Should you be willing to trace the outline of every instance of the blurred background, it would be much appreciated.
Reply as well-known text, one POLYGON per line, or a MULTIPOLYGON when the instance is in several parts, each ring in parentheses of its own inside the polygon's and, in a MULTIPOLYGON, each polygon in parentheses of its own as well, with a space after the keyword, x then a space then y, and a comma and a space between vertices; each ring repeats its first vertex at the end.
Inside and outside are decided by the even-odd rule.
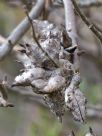
MULTIPOLYGON (((87 121, 84 125, 74 121, 71 115, 67 112, 63 119, 63 124, 59 123, 57 119, 54 116, 49 110, 43 102, 41 97, 34 95, 30 89, 21 88, 17 88, 14 90, 9 90, 9 101, 15 104, 15 108, 0 108, 0 136, 67 136, 70 131, 74 130, 77 136, 84 136, 90 125, 96 134, 101 136, 102 132, 102 89, 101 91, 102 85, 102 45, 97 39, 94 35, 87 27, 77 15, 76 20, 78 36, 79 38, 80 48, 86 52, 85 54, 81 56, 80 61, 80 69, 82 78, 82 82, 80 86, 82 90, 86 96, 88 101, 88 110, 87 121)), ((31 8, 31 4, 33 0, 5 0, 0 0, 0 36, 1 34, 0 40, 1 42, 2 37, 6 38, 11 32, 20 22, 25 16, 23 8, 23 3, 28 2, 29 8, 31 8)), ((6 75, 8 76, 8 81, 10 85, 14 78, 19 72, 20 68, 22 67, 19 63, 15 62, 16 59, 14 51, 4 60, 0 62, 0 80, 6 75)), ((41 18, 46 19, 57 24, 64 24, 64 12, 63 8, 60 4, 56 3, 50 7, 48 6, 47 10, 47 14, 43 11, 41 18)), ((81 9, 90 20, 95 24, 97 24, 102 32, 102 4, 97 6, 93 6, 81 7, 81 9)), ((30 31, 25 35, 30 37, 30 31)))

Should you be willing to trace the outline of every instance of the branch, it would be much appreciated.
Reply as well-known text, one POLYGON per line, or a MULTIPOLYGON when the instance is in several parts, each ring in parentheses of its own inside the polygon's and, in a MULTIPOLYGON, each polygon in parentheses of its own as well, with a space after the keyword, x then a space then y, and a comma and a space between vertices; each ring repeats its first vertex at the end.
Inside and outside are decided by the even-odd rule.
POLYGON ((72 45, 76 45, 77 43, 77 34, 76 30, 75 17, 73 9, 71 0, 63 0, 65 11, 65 21, 66 29, 70 38, 72 39, 72 45))
MULTIPOLYGON (((0 60, 1 60, 9 54, 15 44, 19 41, 29 28, 30 27, 30 23, 27 17, 15 28, 7 39, 5 43, 0 46, 0 60), (11 41, 12 45, 9 45, 11 44, 7 41, 11 41)), ((37 5, 36 3, 35 8, 34 6, 29 14, 30 18, 33 19, 37 18, 41 12, 43 8, 44 4, 44 0, 38 0, 37 5)))
POLYGON ((102 36, 99 32, 94 24, 88 20, 88 19, 83 13, 78 6, 75 0, 71 0, 73 4, 76 11, 84 22, 93 33, 94 33, 101 43, 102 43, 102 36))
MULTIPOLYGON (((80 90, 79 87, 80 82, 81 82, 80 78, 79 67, 79 58, 77 52, 78 54, 78 48, 74 53, 74 65, 76 69, 77 71, 78 69, 78 73, 77 73, 74 75, 70 84, 65 90, 65 100, 66 106, 72 113, 75 120, 79 121, 84 122, 86 114, 86 100, 84 96, 80 90), (82 105, 79 104, 81 103, 82 105), (83 107, 85 108, 82 108, 83 107)), ((76 45, 78 47, 77 37, 76 26, 75 20, 75 16, 72 3, 71 0, 63 0, 64 4, 65 12, 65 17, 66 29, 69 36, 72 40, 72 47, 76 45)))
POLYGON ((100 0, 78 0, 78 4, 80 7, 84 7, 97 6, 97 7, 102 6, 102 1, 100 0))
MULTIPOLYGON (((76 42, 78 42, 77 37, 76 25, 75 20, 75 16, 72 3, 71 0, 63 0, 64 5, 65 9, 65 21, 66 29, 70 38, 72 39, 72 46, 74 46, 78 47, 78 43, 76 42)), ((73 61, 75 69, 78 70, 79 68, 79 59, 77 54, 78 50, 78 49, 74 52, 73 59, 74 63, 73 61)))
MULTIPOLYGON (((76 0, 76 1, 78 5, 79 6, 83 8, 84 7, 94 7, 92 6, 97 7, 98 7, 102 6, 102 0, 76 0)), ((53 2, 56 7, 60 7, 58 6, 62 7, 63 5, 63 4, 62 0, 57 0, 57 2, 55 1, 53 2)))
MULTIPOLYGON (((75 17, 73 7, 71 0, 63 0, 65 12, 65 21, 66 29, 70 38, 72 39, 72 46, 76 46, 77 48, 77 34, 76 30, 75 17)), ((79 60, 77 55, 77 51, 75 51, 73 57, 75 69, 79 69, 79 60)))

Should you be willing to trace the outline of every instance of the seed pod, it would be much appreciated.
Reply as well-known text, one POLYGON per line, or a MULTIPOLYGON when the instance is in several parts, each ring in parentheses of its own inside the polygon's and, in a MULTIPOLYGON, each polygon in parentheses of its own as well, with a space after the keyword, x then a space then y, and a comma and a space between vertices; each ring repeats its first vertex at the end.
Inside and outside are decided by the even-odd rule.
POLYGON ((86 114, 86 99, 83 94, 80 90, 79 88, 80 80, 80 76, 79 74, 75 74, 72 80, 70 85, 69 86, 65 91, 65 103, 67 108, 69 109, 73 116, 75 120, 82 122, 84 122, 86 114))
POLYGON ((44 99, 45 103, 47 104, 50 109, 55 115, 59 120, 61 122, 62 122, 62 118, 64 114, 65 110, 64 105, 64 96, 63 92, 59 90, 59 91, 51 93, 51 94, 45 96, 44 99))

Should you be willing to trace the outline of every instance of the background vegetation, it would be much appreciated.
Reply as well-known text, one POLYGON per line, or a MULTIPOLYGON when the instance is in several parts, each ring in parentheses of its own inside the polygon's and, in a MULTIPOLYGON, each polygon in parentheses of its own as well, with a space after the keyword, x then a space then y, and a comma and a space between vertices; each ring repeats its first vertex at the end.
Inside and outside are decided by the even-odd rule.
MULTIPOLYGON (((15 107, 13 108, 0 108, 0 135, 3 136, 63 136, 67 135, 70 130, 75 130, 77 135, 75 136, 82 136, 83 132, 87 131, 89 126, 92 126, 96 134, 101 136, 102 132, 102 127, 101 129, 102 123, 102 84, 102 65, 98 60, 102 60, 102 56, 101 58, 102 53, 101 46, 98 42, 97 40, 88 29, 81 21, 78 16, 76 19, 77 22, 78 32, 80 39, 80 43, 82 46, 86 51, 88 50, 93 53, 94 55, 97 59, 91 56, 91 53, 90 54, 89 56, 85 55, 82 56, 80 65, 81 69, 81 73, 83 78, 83 80, 80 86, 82 91, 84 92, 88 100, 88 103, 89 107, 95 106, 100 108, 98 109, 100 110, 89 110, 88 119, 88 123, 84 125, 80 125, 82 124, 76 122, 71 118, 69 113, 66 113, 66 115, 63 120, 63 123, 61 124, 56 120, 54 116, 50 113, 45 105, 41 104, 41 98, 35 96, 35 94, 32 98, 32 94, 29 94, 24 88, 20 88, 20 92, 14 91, 16 92, 11 92, 13 91, 9 90, 9 97, 11 101, 11 102, 15 103, 15 107)), ((15 1, 15 3, 11 1, 6 1, 2 0, 1 2, 0 0, 0 33, 3 37, 7 37, 10 33, 15 27, 23 18, 25 15, 21 4, 20 1, 15 1)), ((2 78, 3 77, 5 72, 10 80, 12 83, 12 81, 14 77, 18 72, 20 67, 22 67, 18 64, 15 64, 14 59, 15 61, 15 57, 11 54, 4 62, 0 62, 0 78, 2 78)), ((102 26, 102 7, 92 7, 90 8, 83 8, 83 10, 88 17, 100 26, 102 26)), ((49 20, 59 24, 64 22, 64 13, 62 8, 58 8, 60 9, 51 10, 48 18, 49 20)))

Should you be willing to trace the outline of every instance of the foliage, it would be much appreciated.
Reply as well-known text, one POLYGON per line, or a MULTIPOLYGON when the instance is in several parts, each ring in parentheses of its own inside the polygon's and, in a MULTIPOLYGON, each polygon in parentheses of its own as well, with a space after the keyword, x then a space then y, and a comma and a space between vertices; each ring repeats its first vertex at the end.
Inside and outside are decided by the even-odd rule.
POLYGON ((101 95, 101 90, 100 86, 96 84, 92 85, 89 85, 84 79, 80 85, 81 90, 84 92, 88 100, 88 103, 93 104, 98 104, 100 102, 101 98, 100 99, 101 95))
POLYGON ((35 122, 32 123, 31 128, 31 135, 29 136, 43 136, 41 135, 46 136, 59 136, 61 132, 61 124, 57 121, 53 119, 51 119, 47 110, 41 109, 40 108, 40 112, 41 114, 39 118, 39 121, 35 122))

